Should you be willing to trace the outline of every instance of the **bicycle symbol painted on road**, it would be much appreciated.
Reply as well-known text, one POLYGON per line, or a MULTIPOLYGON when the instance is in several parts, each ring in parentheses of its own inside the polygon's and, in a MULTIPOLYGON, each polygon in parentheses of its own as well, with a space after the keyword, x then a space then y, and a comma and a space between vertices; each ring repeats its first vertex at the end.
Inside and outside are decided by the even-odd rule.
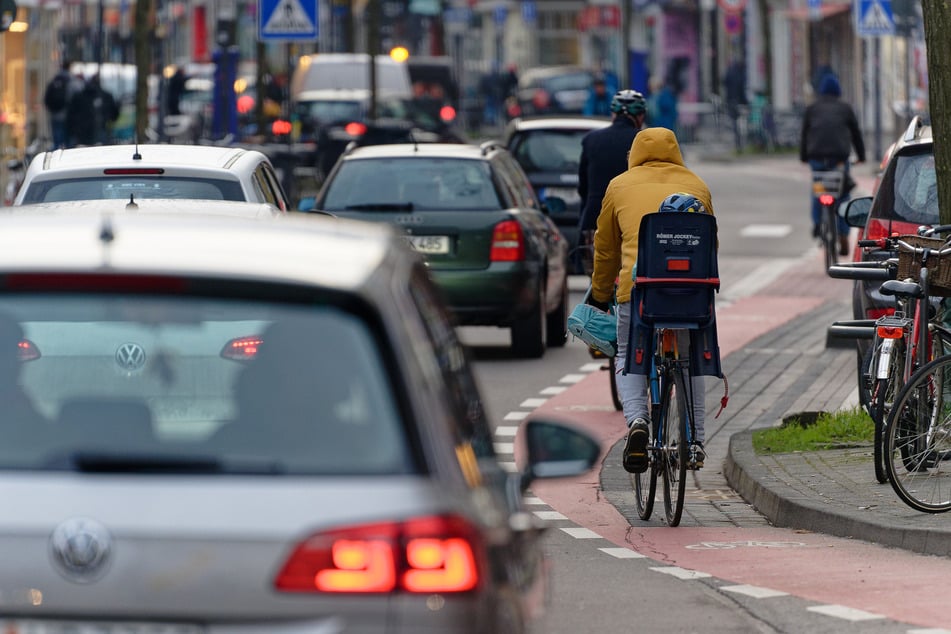
POLYGON ((767 541, 749 540, 744 541, 722 542, 701 542, 697 544, 687 545, 685 548, 695 550, 723 550, 739 548, 789 548, 806 547, 807 543, 799 542, 767 541))

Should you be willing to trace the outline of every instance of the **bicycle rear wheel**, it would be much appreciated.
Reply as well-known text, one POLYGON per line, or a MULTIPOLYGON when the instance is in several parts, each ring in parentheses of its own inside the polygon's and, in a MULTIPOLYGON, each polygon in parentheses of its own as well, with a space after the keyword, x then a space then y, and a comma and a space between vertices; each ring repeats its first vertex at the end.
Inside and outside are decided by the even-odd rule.
POLYGON ((660 422, 662 435, 661 464, 663 472, 666 520, 668 525, 673 527, 679 525, 683 509, 689 446, 687 433, 688 417, 689 411, 683 374, 679 369, 675 369, 671 380, 664 381, 665 385, 660 422))
MULTIPOLYGON (((648 453, 650 460, 648 470, 642 473, 632 474, 635 497, 635 504, 638 516, 642 520, 648 520, 652 513, 655 500, 659 464, 656 446, 658 438, 659 428, 657 422, 652 422, 652 437, 651 444, 648 448, 648 453)), ((655 414, 652 418, 653 421, 661 421, 663 414, 659 416, 655 414)))
POLYGON ((904 372, 906 347, 904 339, 881 339, 874 351, 871 369, 872 387, 869 406, 869 413, 874 423, 873 450, 874 471, 876 479, 880 484, 889 480, 885 464, 885 432, 887 416, 893 405, 900 389, 904 372), (877 378, 881 373, 879 369, 883 364, 887 369, 886 378, 877 378))
POLYGON ((827 206, 823 205, 821 209, 820 232, 820 236, 824 249, 824 260, 826 272, 830 266, 837 264, 837 251, 838 247, 837 243, 836 220, 833 206, 827 206))
POLYGON ((916 510, 933 513, 951 511, 951 465, 945 464, 951 457, 951 354, 930 362, 917 371, 899 393, 886 425, 886 444, 885 465, 892 487, 901 500, 916 510))

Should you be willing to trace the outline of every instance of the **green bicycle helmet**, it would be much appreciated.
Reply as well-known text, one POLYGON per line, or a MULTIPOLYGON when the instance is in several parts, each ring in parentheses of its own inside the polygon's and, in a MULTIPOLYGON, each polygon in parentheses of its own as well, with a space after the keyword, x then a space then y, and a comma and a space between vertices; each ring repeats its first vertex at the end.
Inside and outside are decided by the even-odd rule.
POLYGON ((627 89, 619 90, 613 97, 610 106, 611 112, 635 116, 646 112, 647 105, 643 94, 634 90, 627 89))

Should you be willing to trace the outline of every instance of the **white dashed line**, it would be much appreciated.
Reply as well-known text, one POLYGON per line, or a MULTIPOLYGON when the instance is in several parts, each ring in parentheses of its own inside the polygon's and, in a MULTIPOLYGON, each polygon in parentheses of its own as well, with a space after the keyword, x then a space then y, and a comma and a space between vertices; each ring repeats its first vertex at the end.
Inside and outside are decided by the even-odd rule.
POLYGON ((509 412, 504 416, 504 420, 509 421, 519 421, 523 420, 529 416, 530 412, 509 412))
POLYGON ((673 576, 679 579, 686 580, 705 578, 711 577, 711 574, 692 570, 685 569, 678 567, 652 567, 651 570, 673 576))
POLYGON ((916 629, 908 630, 906 634, 951 634, 951 630, 944 629, 940 628, 927 628, 923 629, 916 629))
POLYGON ((572 384, 577 383, 581 381, 589 375, 585 374, 569 374, 562 377, 559 381, 561 383, 568 383, 572 384))
POLYGON ((580 370, 586 372, 598 371, 605 367, 604 363, 600 362, 595 363, 588 363, 582 366, 581 366, 580 370))
POLYGON ((597 539, 602 536, 589 529, 581 527, 564 527, 560 530, 577 539, 597 539))
POLYGON ((527 399, 520 404, 520 407, 525 408, 533 409, 539 407, 545 403, 546 403, 548 399, 538 398, 531 398, 527 399))
POLYGON ((723 586, 719 589, 726 591, 741 594, 755 598, 768 598, 782 596, 787 596, 788 593, 767 588, 749 585, 735 585, 731 586, 723 586))
POLYGON ((512 473, 517 472, 518 468, 515 462, 511 462, 499 461, 499 465, 504 471, 512 473))
POLYGON ((540 391, 541 394, 546 395, 557 395, 562 393, 568 389, 567 387, 563 386, 554 386, 548 387, 540 391))
POLYGON ((512 437, 516 436, 518 430, 518 426, 499 426, 495 428, 495 435, 502 437, 512 437))
POLYGON ((646 555, 643 555, 631 549, 615 547, 613 548, 600 548, 599 550, 618 559, 629 559, 646 558, 646 555))
POLYGON ((852 608, 840 605, 823 605, 808 607, 807 610, 813 612, 854 622, 879 619, 885 618, 883 616, 852 608))
POLYGON ((554 511, 535 511, 534 514, 540 519, 547 521, 567 520, 568 518, 560 512, 554 511))
POLYGON ((788 224, 751 224, 741 229, 740 234, 742 237, 753 238, 781 238, 789 235, 792 231, 792 226, 788 224))
POLYGON ((514 443, 494 443, 494 449, 497 454, 514 454, 514 443))
POLYGON ((542 499, 535 497, 524 497, 522 501, 526 505, 547 505, 542 499))

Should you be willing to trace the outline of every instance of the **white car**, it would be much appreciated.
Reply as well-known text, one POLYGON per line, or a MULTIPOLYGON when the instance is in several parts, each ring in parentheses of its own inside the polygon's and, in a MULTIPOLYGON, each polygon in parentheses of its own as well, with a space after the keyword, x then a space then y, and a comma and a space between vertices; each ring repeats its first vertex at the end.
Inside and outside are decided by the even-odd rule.
POLYGON ((555 421, 528 420, 515 440, 524 451, 520 472, 510 472, 496 459, 492 431, 466 356, 422 261, 388 225, 290 215, 264 221, 204 215, 205 203, 183 201, 180 215, 15 209, 0 218, 0 632, 85 632, 186 634, 432 632, 521 634, 548 596, 541 524, 521 498, 536 478, 582 475, 601 457, 596 441, 555 421))
POLYGON ((18 205, 76 200, 124 199, 163 198, 243 201, 271 204, 285 212, 291 208, 276 171, 267 156, 258 151, 235 147, 162 144, 131 144, 74 148, 40 153, 31 162, 14 203, 18 205))

